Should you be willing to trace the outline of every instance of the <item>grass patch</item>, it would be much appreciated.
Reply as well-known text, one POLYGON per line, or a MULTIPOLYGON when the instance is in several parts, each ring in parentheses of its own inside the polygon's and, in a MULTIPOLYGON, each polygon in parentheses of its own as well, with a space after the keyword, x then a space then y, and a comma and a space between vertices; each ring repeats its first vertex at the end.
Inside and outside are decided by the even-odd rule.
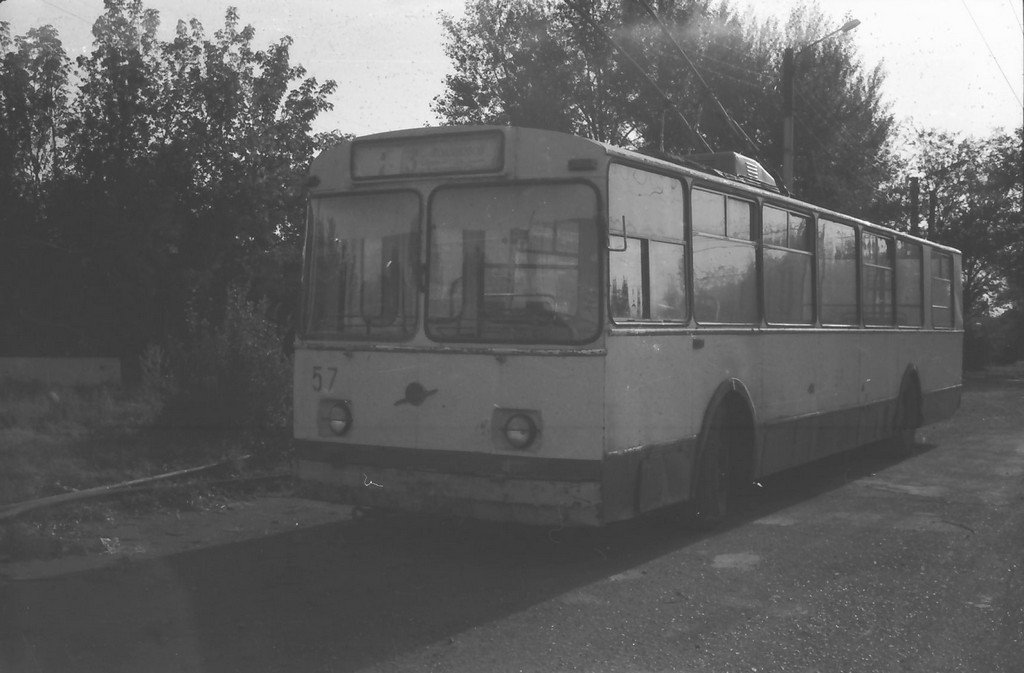
POLYGON ((41 383, 2 380, 0 384, 0 431, 20 431, 22 436, 15 432, 13 440, 24 440, 24 432, 33 432, 50 436, 77 436, 103 430, 143 427, 152 423, 159 414, 161 403, 155 396, 140 392, 130 392, 119 386, 86 386, 80 387, 52 386, 41 383))
POLYGON ((141 460, 128 460, 126 465, 112 470, 96 470, 97 465, 104 462, 104 450, 99 447, 109 440, 123 439, 151 423, 159 412, 158 403, 139 394, 133 395, 122 389, 110 386, 73 388, 4 381, 0 386, 0 503, 10 503, 86 487, 141 467, 141 460))
MULTIPOLYGON (((61 387, 0 381, 0 506, 117 483, 249 455, 251 470, 279 471, 288 458, 289 436, 286 428, 254 431, 231 428, 171 426, 164 423, 162 398, 143 389, 133 390, 116 387, 61 387)), ((222 478, 203 475, 111 498, 74 502, 28 512, 12 520, 0 521, 0 560, 48 557, 96 550, 97 540, 82 540, 78 533, 86 523, 102 522, 120 514, 136 514, 162 510, 181 511, 204 509, 226 497, 224 487, 210 481, 222 478)))

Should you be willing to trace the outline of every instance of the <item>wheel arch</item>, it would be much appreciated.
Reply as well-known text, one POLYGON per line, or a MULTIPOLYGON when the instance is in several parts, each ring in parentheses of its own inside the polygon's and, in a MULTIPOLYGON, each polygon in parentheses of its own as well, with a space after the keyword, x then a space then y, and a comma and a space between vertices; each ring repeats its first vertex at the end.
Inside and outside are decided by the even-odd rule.
POLYGON ((919 371, 914 363, 909 363, 905 369, 902 376, 898 393, 893 405, 892 425, 895 426, 899 422, 901 413, 910 412, 912 416, 908 419, 912 427, 920 427, 923 421, 923 394, 919 371), (908 402, 912 405, 908 408, 904 408, 904 404, 908 402))
MULTIPOLYGON (((699 474, 698 468, 704 456, 711 427, 719 413, 723 412, 727 414, 731 427, 738 429, 742 440, 733 447, 730 457, 733 478, 749 481, 753 479, 759 451, 760 438, 755 407, 749 390, 743 382, 736 378, 730 378, 719 384, 706 405, 701 424, 694 466, 694 475, 699 474)), ((693 480, 691 497, 695 496, 699 487, 698 480, 693 480)))

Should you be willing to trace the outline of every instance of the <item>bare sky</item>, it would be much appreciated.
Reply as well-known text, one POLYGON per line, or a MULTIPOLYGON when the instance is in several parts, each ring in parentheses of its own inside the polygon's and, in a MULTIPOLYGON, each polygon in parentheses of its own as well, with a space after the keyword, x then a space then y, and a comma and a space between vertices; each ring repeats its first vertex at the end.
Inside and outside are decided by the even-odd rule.
MULTIPOLYGON (((160 10, 162 37, 170 37, 178 19, 199 18, 209 36, 220 27, 229 4, 239 8, 241 21, 257 28, 256 43, 260 48, 289 34, 294 40, 291 58, 320 80, 333 79, 339 83, 332 112, 322 115, 316 128, 361 134, 436 123, 429 104, 441 91, 449 64, 443 53, 443 35, 437 13, 462 14, 463 0, 182 0, 145 0, 145 6, 160 10)), ((923 127, 932 127, 960 134, 987 135, 997 128, 1010 130, 1024 123, 1024 38, 1020 0, 819 0, 818 5, 840 25, 849 16, 863 22, 851 35, 868 67, 884 60, 888 77, 885 95, 898 119, 923 127)), ((90 51, 92 22, 102 13, 103 0, 7 0, 0 5, 0 20, 9 21, 15 36, 46 23, 57 27, 70 57, 90 51)), ((749 9, 762 17, 775 15, 784 20, 794 0, 733 0, 733 6, 749 9)))

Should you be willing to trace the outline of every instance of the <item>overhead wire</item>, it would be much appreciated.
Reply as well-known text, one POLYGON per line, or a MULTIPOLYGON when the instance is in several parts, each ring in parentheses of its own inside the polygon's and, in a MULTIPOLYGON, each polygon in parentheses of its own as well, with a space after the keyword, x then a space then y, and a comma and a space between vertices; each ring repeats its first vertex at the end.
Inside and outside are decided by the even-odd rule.
POLYGON ((718 110, 724 117, 730 129, 750 146, 760 158, 763 154, 763 150, 730 115, 713 90, 707 83, 693 62, 682 48, 660 16, 653 9, 646 0, 634 0, 651 16, 691 69, 698 81, 710 95, 718 110))
POLYGON ((64 13, 88 25, 93 24, 90 20, 64 7, 62 7, 48 0, 40 0, 45 4, 56 10, 64 13))
POLYGON ((1022 24, 1021 18, 1017 16, 1017 13, 1014 4, 1013 0, 1006 0, 1009 4, 1011 9, 1011 13, 1012 13, 1022 33, 1024 33, 1024 24, 1022 24))
MULTIPOLYGON (((848 152, 856 153, 863 149, 863 143, 858 142, 851 137, 847 123, 835 121, 834 116, 827 113, 822 110, 819 103, 812 103, 812 99, 798 88, 796 92, 800 99, 807 104, 807 109, 822 122, 829 129, 837 134, 829 143, 816 132, 814 126, 805 124, 801 125, 801 133, 811 137, 822 147, 838 146, 848 152)), ((877 157, 868 157, 867 161, 874 167, 881 163, 877 157)))
POLYGON ((694 75, 710 96, 719 111, 725 119, 728 127, 739 138, 744 141, 754 154, 764 165, 765 170, 775 179, 782 192, 788 195, 789 191, 784 182, 771 167, 772 163, 767 158, 764 150, 754 139, 749 136, 743 128, 729 113, 720 100, 713 89, 701 75, 699 70, 676 39, 660 16, 653 9, 646 0, 634 0, 652 17, 683 59, 691 69, 694 75))
MULTIPOLYGON (((712 57, 706 54, 699 54, 694 57, 697 61, 710 61, 746 74, 754 76, 763 81, 768 81, 773 79, 771 76, 763 72, 750 69, 737 64, 712 57)), ((707 65, 704 70, 708 70, 707 65)))
POLYGON ((754 82, 748 79, 746 79, 705 66, 702 67, 704 72, 713 74, 721 78, 727 79, 736 83, 758 89, 762 91, 767 90, 765 84, 758 82, 754 82))
POLYGON ((1004 79, 1012 94, 1015 98, 1020 106, 1024 107, 1024 102, 1011 83, 989 43, 965 0, 960 0, 971 19, 978 33, 989 52, 997 68, 1004 79))
POLYGON ((849 149, 859 145, 856 141, 848 135, 847 123, 835 120, 834 116, 824 111, 825 106, 812 95, 798 86, 796 86, 795 91, 800 100, 806 104, 807 108, 819 117, 824 122, 828 125, 833 126, 849 149))
POLYGON ((671 108, 691 133, 708 152, 714 151, 707 141, 694 127, 680 110, 674 101, 661 88, 638 62, 610 35, 598 24, 573 0, 564 0, 565 4, 571 8, 596 31, 600 34, 636 69, 671 108))
MULTIPOLYGON (((699 82, 708 92, 732 131, 743 139, 759 156, 763 156, 763 151, 758 143, 751 138, 728 112, 700 71, 765 91, 768 74, 752 70, 705 55, 698 55, 696 59, 705 62, 714 62, 754 76, 761 81, 757 82, 709 67, 704 63, 699 69, 668 29, 666 25, 645 0, 634 0, 655 20, 692 71, 699 82)), ((566 4, 599 33, 625 58, 636 68, 680 118, 709 151, 713 151, 700 134, 696 132, 679 110, 675 107, 675 103, 653 80, 639 63, 612 37, 572 0, 565 0, 566 4)), ((798 90, 798 94, 809 110, 833 130, 836 136, 834 141, 849 151, 855 150, 859 145, 850 135, 847 123, 830 121, 831 115, 823 111, 823 106, 808 93, 798 90)), ((822 146, 829 145, 809 127, 806 132, 822 146)))

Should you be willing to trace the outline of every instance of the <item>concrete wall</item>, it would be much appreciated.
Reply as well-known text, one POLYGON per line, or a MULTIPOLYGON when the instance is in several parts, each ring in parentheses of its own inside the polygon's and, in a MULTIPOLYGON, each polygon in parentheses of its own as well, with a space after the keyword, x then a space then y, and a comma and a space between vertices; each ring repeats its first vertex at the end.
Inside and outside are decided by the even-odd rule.
POLYGON ((51 385, 70 386, 111 384, 120 385, 122 381, 121 362, 116 358, 43 358, 0 358, 0 381, 9 380, 24 382, 39 382, 51 385))

